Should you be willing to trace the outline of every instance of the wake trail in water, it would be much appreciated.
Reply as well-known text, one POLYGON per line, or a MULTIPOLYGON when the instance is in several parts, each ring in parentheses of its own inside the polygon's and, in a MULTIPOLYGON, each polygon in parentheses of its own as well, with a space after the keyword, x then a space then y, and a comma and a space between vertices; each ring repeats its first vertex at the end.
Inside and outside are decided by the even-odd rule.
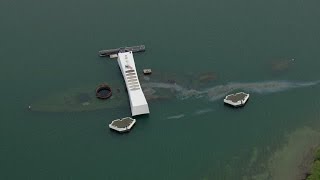
POLYGON ((225 97, 225 96, 233 91, 237 90, 237 91, 241 90, 249 92, 259 93, 263 94, 268 93, 272 93, 289 90, 290 89, 307 87, 319 85, 320 81, 302 82, 277 81, 267 81, 265 82, 241 83, 227 83, 229 84, 215 86, 201 91, 202 90, 189 89, 177 84, 164 83, 154 82, 146 83, 142 85, 144 88, 155 89, 168 89, 172 91, 180 99, 184 100, 192 97, 195 98, 203 98, 201 97, 207 98, 211 101, 214 101, 225 97))
MULTIPOLYGON (((210 108, 206 108, 204 109, 200 109, 194 112, 193 115, 197 116, 208 113, 214 110, 210 108)), ((167 117, 166 119, 180 119, 186 117, 186 115, 184 114, 177 114, 179 115, 175 115, 167 117)))
POLYGON ((185 117, 185 115, 184 114, 180 114, 178 115, 170 116, 165 119, 179 119, 185 117))
POLYGON ((208 113, 214 110, 210 108, 205 108, 207 109, 201 109, 194 112, 195 115, 200 115, 208 113))

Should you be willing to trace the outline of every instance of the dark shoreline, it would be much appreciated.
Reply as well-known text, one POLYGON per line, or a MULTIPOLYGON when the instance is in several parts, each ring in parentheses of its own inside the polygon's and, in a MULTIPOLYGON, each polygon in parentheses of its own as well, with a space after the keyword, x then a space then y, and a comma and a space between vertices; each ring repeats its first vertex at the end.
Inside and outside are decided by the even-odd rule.
POLYGON ((315 152, 314 154, 313 152, 313 162, 311 163, 311 167, 309 169, 305 174, 305 178, 302 179, 305 180, 319 180, 320 178, 320 148, 318 147, 316 151, 315 152))

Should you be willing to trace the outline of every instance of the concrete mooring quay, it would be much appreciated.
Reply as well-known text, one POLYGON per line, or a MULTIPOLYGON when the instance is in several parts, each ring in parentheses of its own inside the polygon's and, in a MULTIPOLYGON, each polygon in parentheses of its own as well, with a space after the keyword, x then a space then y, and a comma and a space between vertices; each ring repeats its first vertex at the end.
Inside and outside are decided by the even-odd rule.
POLYGON ((130 52, 130 51, 134 53, 137 52, 141 52, 145 51, 145 45, 139 45, 139 46, 123 47, 118 48, 114 49, 110 49, 104 50, 99 51, 99 54, 101 57, 108 56, 112 55, 117 54, 120 52, 130 52))

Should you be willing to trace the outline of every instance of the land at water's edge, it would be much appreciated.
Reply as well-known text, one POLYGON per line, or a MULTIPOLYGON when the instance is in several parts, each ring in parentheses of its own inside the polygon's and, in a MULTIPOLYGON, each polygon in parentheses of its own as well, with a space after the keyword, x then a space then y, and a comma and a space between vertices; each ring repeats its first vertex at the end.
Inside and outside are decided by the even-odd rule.
POLYGON ((309 174, 307 175, 306 180, 320 180, 320 148, 318 148, 315 154, 314 163, 313 161, 312 167, 309 174))

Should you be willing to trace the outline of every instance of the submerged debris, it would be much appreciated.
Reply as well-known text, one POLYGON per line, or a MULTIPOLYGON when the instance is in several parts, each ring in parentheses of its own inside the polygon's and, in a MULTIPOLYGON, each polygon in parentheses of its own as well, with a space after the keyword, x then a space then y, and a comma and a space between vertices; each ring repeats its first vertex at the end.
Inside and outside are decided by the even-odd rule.
POLYGON ((199 79, 198 77, 198 81, 202 83, 206 83, 211 81, 216 80, 217 77, 215 73, 209 72, 207 73, 200 74, 199 79))
POLYGON ((282 72, 288 70, 292 65, 294 61, 294 59, 279 59, 281 60, 276 60, 271 62, 271 67, 272 71, 277 72, 282 72))
POLYGON ((143 69, 143 73, 146 75, 148 75, 152 73, 152 70, 150 69, 143 69))
POLYGON ((100 99, 107 99, 111 97, 112 95, 112 91, 109 85, 108 85, 104 83, 104 84, 99 85, 96 90, 96 97, 100 99))

